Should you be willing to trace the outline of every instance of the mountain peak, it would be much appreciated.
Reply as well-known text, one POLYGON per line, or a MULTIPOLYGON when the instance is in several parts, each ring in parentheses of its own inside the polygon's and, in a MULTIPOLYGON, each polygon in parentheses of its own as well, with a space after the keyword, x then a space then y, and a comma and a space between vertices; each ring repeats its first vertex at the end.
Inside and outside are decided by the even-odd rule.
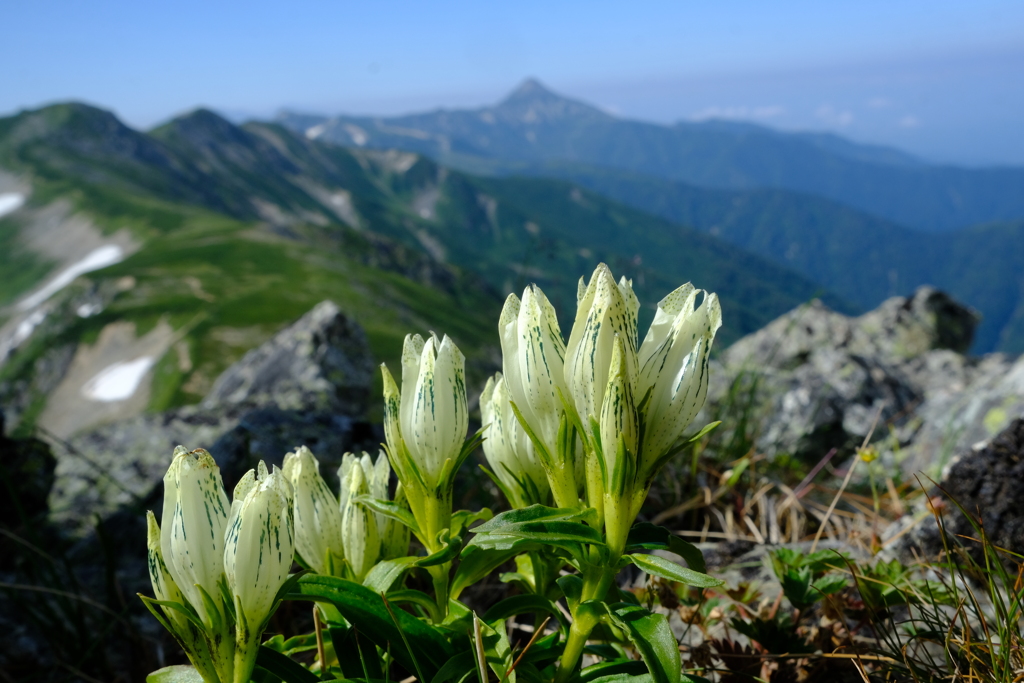
POLYGON ((535 78, 527 78, 503 100, 493 108, 495 112, 523 123, 533 124, 571 118, 609 118, 607 114, 592 106, 576 100, 564 97, 552 91, 535 78))
POLYGON ((545 101, 560 100, 564 99, 542 84, 538 79, 530 77, 526 79, 510 93, 506 97, 501 104, 508 104, 526 101, 545 101))

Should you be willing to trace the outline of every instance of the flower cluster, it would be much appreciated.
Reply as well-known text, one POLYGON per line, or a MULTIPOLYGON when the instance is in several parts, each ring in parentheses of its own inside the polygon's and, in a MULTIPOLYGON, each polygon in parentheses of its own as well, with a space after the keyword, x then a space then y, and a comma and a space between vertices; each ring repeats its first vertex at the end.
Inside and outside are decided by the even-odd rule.
MULTIPOLYGON (((294 492, 293 503, 296 536, 295 540, 296 552, 304 564, 319 574, 349 577, 360 582, 378 561, 406 555, 410 531, 395 520, 369 510, 357 499, 361 496, 369 496, 378 501, 388 501, 388 486, 391 472, 386 456, 380 452, 375 465, 369 455, 364 452, 361 458, 351 453, 344 454, 338 474, 341 483, 339 496, 335 497, 319 471, 319 461, 307 447, 303 446, 285 456, 282 469, 294 492)), ((396 501, 400 506, 405 497, 400 485, 396 495, 396 501)))
POLYGON ((499 321, 504 375, 490 380, 482 398, 484 422, 492 427, 487 439, 499 441, 487 451, 489 460, 509 491, 512 504, 520 507, 529 501, 513 486, 517 482, 536 482, 538 463, 542 464, 558 507, 577 507, 580 489, 585 489, 586 502, 604 520, 609 545, 619 551, 658 471, 672 454, 681 435, 703 405, 707 393, 709 352, 722 318, 717 296, 685 284, 661 299, 643 343, 639 343, 637 329, 639 303, 629 280, 615 281, 608 266, 600 264, 587 284, 580 279, 575 320, 567 344, 563 339, 553 308, 538 286, 527 287, 521 300, 510 294, 499 321), (508 425, 508 409, 516 415, 521 432, 508 425), (515 435, 526 433, 532 451, 515 435))
POLYGON ((294 530, 291 508, 291 487, 280 470, 270 473, 263 462, 241 478, 229 503, 216 461, 203 449, 190 451, 179 445, 164 479, 164 500, 162 522, 159 526, 152 512, 148 513, 149 571, 157 602, 147 602, 154 614, 178 640, 203 678, 210 682, 249 681, 261 635, 278 602, 281 589, 287 581, 294 554, 294 530))

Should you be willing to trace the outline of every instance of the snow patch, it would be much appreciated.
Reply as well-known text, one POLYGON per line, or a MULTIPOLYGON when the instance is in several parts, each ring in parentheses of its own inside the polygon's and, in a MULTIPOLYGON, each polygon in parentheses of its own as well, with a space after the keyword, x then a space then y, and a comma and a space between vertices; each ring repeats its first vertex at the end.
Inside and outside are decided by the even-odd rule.
POLYGON ((327 123, 321 123, 308 128, 305 132, 306 139, 314 140, 322 135, 326 131, 327 127, 327 123))
POLYGON ((43 322, 47 315, 45 311, 35 311, 25 319, 21 321, 15 331, 11 344, 12 348, 16 347, 30 336, 35 328, 43 322))
POLYGON ((116 363, 105 368, 86 383, 82 388, 81 392, 84 397, 93 401, 106 402, 122 401, 132 397, 146 374, 154 363, 154 356, 143 356, 132 360, 116 363))
POLYGON ((77 307, 76 312, 79 318, 88 318, 102 311, 102 306, 97 303, 85 303, 77 307))
POLYGON ((15 211, 23 205, 25 201, 25 195, 19 193, 10 192, 6 193, 0 193, 0 218, 15 211))
POLYGON ((48 283, 36 292, 23 300, 18 305, 19 310, 29 310, 39 305, 83 274, 110 266, 122 260, 124 253, 122 247, 115 245, 106 245, 93 250, 83 258, 69 266, 48 283))

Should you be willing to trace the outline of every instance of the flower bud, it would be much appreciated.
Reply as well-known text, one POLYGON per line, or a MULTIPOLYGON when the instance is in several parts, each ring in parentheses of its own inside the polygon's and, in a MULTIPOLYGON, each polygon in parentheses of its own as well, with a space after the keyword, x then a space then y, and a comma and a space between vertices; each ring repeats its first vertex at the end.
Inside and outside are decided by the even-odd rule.
POLYGON ((557 438, 563 407, 559 392, 569 399, 563 369, 565 346, 554 309, 539 287, 533 284, 524 290, 521 303, 514 295, 508 296, 499 321, 499 328, 503 357, 503 371, 507 393, 546 451, 553 456, 557 453, 557 438))
POLYGON ((194 608, 205 625, 209 628, 220 622, 224 614, 220 586, 223 575, 224 541, 229 507, 219 468, 211 455, 203 449, 189 451, 181 445, 175 449, 172 462, 164 478, 164 500, 160 540, 162 556, 169 573, 187 601, 194 608))
POLYGON ((494 474, 502 484, 511 505, 516 508, 522 508, 537 503, 547 503, 549 487, 545 472, 537 457, 534 446, 518 422, 513 412, 505 380, 500 372, 489 378, 480 398, 480 407, 483 425, 488 425, 483 443, 484 454, 494 474))
MULTIPOLYGON (((185 599, 169 572, 163 559, 161 548, 161 533, 153 511, 147 511, 147 535, 148 567, 155 598, 159 601, 185 603, 185 599)), ((172 609, 164 609, 163 612, 170 622, 180 631, 187 620, 182 614, 172 609)))
POLYGON ((370 494, 370 488, 364 470, 363 463, 358 460, 353 460, 342 483, 343 490, 347 492, 345 503, 342 513, 342 532, 349 566, 356 580, 361 582, 365 575, 378 561, 380 554, 380 539, 375 514, 360 503, 355 502, 356 497, 370 494))
POLYGON ((414 477, 428 489, 436 489, 447 482, 441 481, 447 460, 456 461, 462 449, 468 426, 464 373, 464 356, 447 336, 440 342, 434 334, 424 343, 420 335, 408 335, 404 344, 401 398, 396 400, 394 381, 385 368, 385 429, 389 448, 392 452, 400 478, 414 477))
POLYGON ((648 478, 655 474, 651 469, 670 449, 704 404, 707 392, 709 355, 715 335, 721 324, 721 309, 717 296, 686 284, 669 294, 659 303, 655 316, 638 354, 639 370, 637 396, 639 401, 648 395, 644 428, 642 477, 648 478), (696 297, 703 292, 704 297, 700 306, 695 308, 696 297))
POLYGON ((595 270, 588 285, 584 288, 582 278, 579 286, 576 318, 567 344, 564 369, 565 380, 582 423, 587 429, 591 417, 600 417, 604 392, 608 384, 609 369, 615 345, 616 333, 622 338, 625 372, 630 382, 635 382, 637 364, 636 351, 638 300, 632 289, 632 283, 623 278, 617 285, 609 268, 603 262, 595 270))
POLYGON ((282 469, 285 477, 291 484, 293 492, 293 514, 296 550, 303 560, 318 574, 334 574, 340 570, 343 553, 341 510, 335 497, 319 472, 319 463, 308 447, 303 446, 285 456, 282 469))
POLYGON ((605 494, 622 495, 625 486, 636 472, 635 459, 637 455, 638 428, 632 388, 627 371, 625 344, 619 335, 614 335, 613 349, 608 371, 608 382, 604 394, 599 422, 602 465, 605 494), (622 462, 621 457, 628 458, 630 462, 622 462), (623 449, 620 453, 620 443, 623 449))
POLYGON ((271 614, 278 591, 287 579, 294 555, 294 534, 288 485, 283 472, 278 469, 269 474, 262 460, 255 476, 246 475, 236 488, 231 521, 226 536, 224 555, 224 568, 229 592, 234 597, 240 640, 244 637, 244 631, 259 636, 271 614))

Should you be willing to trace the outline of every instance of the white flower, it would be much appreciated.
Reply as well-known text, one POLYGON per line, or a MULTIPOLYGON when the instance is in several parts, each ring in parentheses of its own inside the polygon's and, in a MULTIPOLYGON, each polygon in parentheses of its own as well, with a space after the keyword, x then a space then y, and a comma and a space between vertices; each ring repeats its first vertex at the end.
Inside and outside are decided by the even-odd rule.
POLYGON ((608 381, 605 388, 599 421, 602 464, 606 492, 615 495, 623 494, 627 485, 631 483, 636 470, 633 466, 637 453, 638 427, 632 387, 626 365, 625 345, 620 335, 613 337, 613 349, 608 371, 608 381), (620 443, 626 451, 621 454, 628 462, 619 459, 619 449, 620 443))
MULTIPOLYGON (((387 456, 380 450, 375 463, 365 451, 360 459, 350 453, 344 454, 339 472, 339 481, 345 482, 352 465, 357 462, 361 465, 367 481, 370 496, 376 500, 389 501, 389 487, 391 470, 387 456)), ((404 524, 379 512, 373 512, 380 543, 379 559, 383 560, 406 556, 408 552, 410 531, 404 524)), ((393 502, 408 509, 401 483, 399 482, 393 502)), ((344 510, 347 504, 349 493, 346 487, 342 484, 340 499, 340 509, 344 510)))
MULTIPOLYGON (((380 554, 380 538, 375 514, 361 504, 354 502, 356 497, 370 494, 370 487, 361 461, 353 459, 342 483, 342 489, 347 492, 345 503, 342 513, 342 530, 346 551, 346 557, 352 572, 357 581, 362 581, 366 574, 378 561, 380 554)), ((366 462, 371 461, 366 455, 366 462)))
MULTIPOLYGON (((722 324, 720 303, 716 294, 694 289, 689 283, 666 296, 659 304, 653 321, 638 354, 639 370, 636 397, 640 401, 650 392, 646 413, 642 450, 645 470, 650 469, 672 446, 703 406, 707 394, 709 353, 716 333, 722 324), (695 308, 696 296, 704 294, 701 305, 695 308)), ((654 473, 645 471, 642 476, 648 476, 654 473)))
POLYGON ((578 414, 585 428, 589 428, 590 418, 599 419, 617 334, 622 339, 625 371, 630 382, 635 382, 637 367, 636 351, 638 300, 632 289, 632 283, 624 278, 617 284, 607 266, 602 263, 595 270, 587 287, 580 279, 576 316, 566 349, 564 376, 578 414))
POLYGON ((228 589, 235 602, 240 640, 245 640, 246 633, 260 635, 270 615, 278 592, 288 577, 294 554, 294 533, 289 500, 289 486, 281 470, 268 474, 265 464, 261 461, 256 474, 251 471, 236 486, 230 524, 227 533, 223 557, 228 589))
POLYGON ((549 487, 545 472, 537 456, 533 445, 513 413, 505 380, 500 372, 488 380, 480 398, 480 407, 483 425, 489 425, 484 433, 483 450, 489 465, 507 492, 513 507, 520 508, 536 503, 546 503, 549 487))
POLYGON ((224 615, 220 586, 223 575, 224 541, 229 509, 227 496, 224 490, 219 468, 211 455, 203 449, 189 451, 181 445, 175 449, 172 462, 164 478, 164 499, 162 519, 161 552, 166 566, 174 582, 208 628, 212 628, 224 615))
POLYGON ((449 459, 455 464, 463 446, 468 426, 468 417, 464 373, 465 358, 447 335, 440 342, 434 334, 425 343, 419 335, 408 335, 405 340, 402 362, 403 366, 401 394, 397 397, 393 379, 385 366, 384 373, 386 410, 385 427, 389 448, 392 452, 400 478, 405 480, 412 475, 430 490, 442 486, 442 475, 449 459))
MULTIPOLYGON (((162 554, 160 529, 152 511, 147 511, 147 536, 148 566, 151 582, 156 600, 172 602, 185 603, 185 599, 168 570, 162 554)), ((184 630, 187 620, 185 616, 173 609, 162 609, 163 613, 179 632, 184 630)))
POLYGON ((565 346, 554 309, 539 287, 532 285, 524 289, 522 302, 513 294, 507 298, 498 323, 503 356, 503 371, 508 395, 549 454, 555 456, 557 449, 557 438, 563 407, 559 392, 569 399, 563 369, 565 346))
POLYGON ((282 470, 292 487, 296 551, 315 572, 321 574, 332 574, 340 570, 344 552, 341 529, 342 521, 338 502, 319 472, 319 462, 307 447, 301 446, 294 452, 288 453, 284 458, 282 470))

